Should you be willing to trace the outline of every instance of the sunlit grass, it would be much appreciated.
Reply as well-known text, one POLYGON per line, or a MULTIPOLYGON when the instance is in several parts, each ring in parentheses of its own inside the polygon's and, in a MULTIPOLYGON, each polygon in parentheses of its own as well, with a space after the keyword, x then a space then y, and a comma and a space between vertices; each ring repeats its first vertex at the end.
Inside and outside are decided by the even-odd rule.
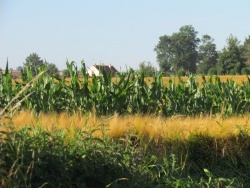
MULTIPOLYGON (((204 134, 212 136, 216 138, 223 138, 239 134, 240 129, 249 130, 250 128, 250 115, 229 117, 225 118, 218 116, 215 117, 211 116, 189 117, 183 116, 177 116, 166 118, 150 115, 146 116, 136 115, 132 115, 122 116, 114 115, 111 117, 107 117, 97 118, 94 114, 82 115, 79 114, 71 115, 64 113, 58 114, 54 113, 50 114, 40 114, 38 118, 31 111, 21 111, 11 119, 3 119, 2 122, 5 123, 11 122, 16 130, 18 130, 24 126, 32 126, 30 127, 40 126, 44 129, 50 131, 56 128, 65 131, 74 133, 75 130, 89 131, 90 130, 102 127, 102 131, 104 130, 111 138, 118 138, 130 134, 134 134, 140 137, 146 137, 155 141, 173 139, 183 140, 188 138, 192 134, 204 134)), ((101 135, 101 130, 95 132, 95 136, 101 135)), ((3 125, 0 129, 4 129, 3 125)))
MULTIPOLYGON (((245 75, 220 75, 219 77, 222 82, 226 82, 227 80, 231 80, 236 82, 238 84, 242 84, 242 82, 246 82, 248 81, 248 77, 245 75)), ((163 77, 162 80, 164 85, 167 86, 168 86, 169 82, 170 79, 174 80, 176 84, 177 83, 179 82, 179 78, 175 76, 171 76, 169 77, 163 77)), ((153 77, 147 77, 146 76, 145 81, 147 84, 151 84, 154 80, 153 77)), ((203 81, 202 76, 196 76, 198 82, 200 85, 203 81)), ((15 82, 20 83, 22 83, 22 79, 19 78, 19 79, 12 80, 13 85, 15 82)), ((182 80, 185 82, 189 79, 188 78, 187 76, 182 76, 181 79, 182 80)), ((115 77, 111 79, 114 82, 118 82, 119 80, 120 79, 115 77)), ((65 78, 66 82, 70 82, 70 78, 65 78)), ((205 79, 208 80, 211 76, 205 76, 205 79)), ((89 82, 91 82, 91 76, 89 79, 89 82)), ((213 78, 215 81, 215 76, 212 76, 213 78)), ((56 78, 55 81, 56 82, 57 82, 56 78)), ((81 77, 80 80, 82 80, 81 77)))
MULTIPOLYGON (((241 85, 243 82, 247 82, 248 81, 248 77, 245 75, 220 75, 219 77, 222 82, 226 82, 227 80, 231 80, 236 82, 236 83, 241 85)), ((171 79, 177 84, 179 82, 179 78, 178 77, 174 76, 170 76, 172 77, 164 77, 163 76, 162 81, 165 86, 168 86, 169 84, 169 80, 171 79)), ((150 84, 155 80, 151 77, 145 78, 145 80, 146 84, 150 84)), ((196 76, 197 82, 201 85, 203 81, 202 76, 196 76)), ((187 76, 181 76, 180 79, 185 82, 189 79, 188 78, 187 76)), ((208 81, 211 77, 211 76, 206 76, 205 75, 205 79, 208 81)), ((212 76, 214 81, 216 76, 212 76)))

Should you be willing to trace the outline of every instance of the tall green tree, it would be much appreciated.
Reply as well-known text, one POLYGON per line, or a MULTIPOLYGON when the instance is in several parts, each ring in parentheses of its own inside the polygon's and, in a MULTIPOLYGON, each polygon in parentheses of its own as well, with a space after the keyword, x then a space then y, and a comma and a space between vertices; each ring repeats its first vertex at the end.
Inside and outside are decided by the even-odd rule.
POLYGON ((37 55, 39 54, 34 53, 30 54, 25 60, 25 64, 24 62, 23 67, 24 69, 28 68, 31 69, 33 77, 34 76, 36 76, 39 72, 39 68, 42 66, 44 66, 44 61, 37 55))
POLYGON ((51 76, 58 77, 59 75, 59 71, 55 64, 51 63, 45 62, 46 69, 48 70, 45 72, 51 76))
POLYGON ((217 60, 218 58, 218 54, 216 50, 216 44, 214 44, 214 40, 211 36, 207 35, 203 35, 200 42, 201 42, 198 49, 199 55, 199 60, 197 68, 197 73, 200 74, 206 74, 215 72, 217 60))
POLYGON ((156 46, 154 50, 156 51, 157 55, 157 60, 159 64, 161 71, 163 71, 169 73, 178 74, 179 71, 182 71, 191 73, 195 73, 197 68, 196 64, 198 60, 198 54, 197 47, 200 40, 197 37, 198 32, 196 31, 195 31, 194 27, 190 25, 186 25, 186 26, 181 27, 177 33, 173 33, 171 36, 165 35, 160 37, 158 45, 156 46))
POLYGON ((221 52, 219 54, 218 65, 219 73, 224 75, 225 74, 241 74, 242 69, 246 67, 245 63, 245 59, 243 56, 244 49, 242 45, 240 45, 240 41, 235 37, 232 35, 231 34, 227 40, 227 46, 223 48, 221 52))
POLYGON ((150 61, 144 61, 140 63, 139 66, 139 70, 140 72, 144 72, 145 74, 145 76, 150 77, 154 76, 155 72, 156 72, 156 68, 152 65, 150 61))
POLYGON ((246 67, 244 69, 243 67, 242 73, 245 74, 250 74, 250 34, 245 40, 243 46, 244 50, 243 55, 244 60, 245 58, 245 63, 246 67))
POLYGON ((23 68, 19 66, 20 70, 21 69, 29 68, 32 72, 33 77, 34 76, 38 74, 41 71, 39 70, 41 67, 45 67, 47 69, 46 74, 50 74, 48 75, 58 77, 59 71, 55 64, 47 62, 48 61, 43 61, 39 55, 35 53, 32 53, 27 57, 23 66, 23 68))

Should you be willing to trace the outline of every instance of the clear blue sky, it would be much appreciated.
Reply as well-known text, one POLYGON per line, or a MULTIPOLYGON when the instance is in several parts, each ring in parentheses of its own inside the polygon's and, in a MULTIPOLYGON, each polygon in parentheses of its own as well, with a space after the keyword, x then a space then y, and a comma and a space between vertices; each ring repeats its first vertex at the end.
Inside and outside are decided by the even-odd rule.
POLYGON ((55 64, 61 70, 66 68, 66 60, 76 61, 79 66, 82 59, 88 67, 96 63, 112 64, 119 70, 126 70, 126 67, 137 69, 140 62, 145 61, 149 61, 157 68, 156 54, 153 49, 157 44, 161 35, 170 35, 174 32, 178 32, 179 28, 185 25, 192 25, 199 34, 200 37, 205 34, 209 34, 215 41, 218 50, 222 49, 226 44, 226 40, 230 34, 234 35, 243 43, 246 37, 250 35, 250 0, 211 0, 209 1, 199 0, 88 0, 0 0, 0 67, 5 68, 7 58, 8 58, 10 67, 16 69, 18 65, 22 66, 27 56, 35 51, 42 59, 55 64))

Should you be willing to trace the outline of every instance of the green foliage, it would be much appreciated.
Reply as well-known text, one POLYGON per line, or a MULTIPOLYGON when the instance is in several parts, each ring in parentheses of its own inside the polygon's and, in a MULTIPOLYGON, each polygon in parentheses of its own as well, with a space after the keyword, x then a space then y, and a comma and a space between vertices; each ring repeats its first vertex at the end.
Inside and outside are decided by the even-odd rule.
POLYGON ((216 68, 210 68, 208 71, 208 75, 213 76, 213 75, 217 75, 217 71, 218 72, 216 68))
POLYGON ((1 106, 0 108, 2 108, 9 103, 13 95, 15 95, 15 94, 12 83, 12 79, 11 75, 9 71, 8 64, 8 62, 7 62, 5 71, 1 72, 0 73, 0 102, 1 106))
POLYGON ((162 71, 173 74, 177 74, 178 70, 183 69, 185 72, 194 73, 196 72, 196 65, 198 58, 197 45, 198 47, 199 40, 197 37, 197 33, 193 27, 189 25, 188 25, 181 27, 178 33, 174 33, 170 36, 167 35, 161 36, 158 44, 155 48, 154 50, 156 51, 157 55, 157 60, 162 71))
POLYGON ((233 74, 233 75, 237 74, 241 74, 241 70, 246 66, 244 62, 245 62, 245 59, 243 57, 243 49, 239 42, 237 38, 231 35, 230 36, 227 41, 227 46, 224 48, 222 50, 219 54, 218 65, 221 71, 220 74, 233 74))
POLYGON ((199 47, 199 61, 197 69, 197 73, 200 74, 211 74, 212 71, 210 69, 214 68, 216 66, 218 55, 216 50, 216 46, 213 42, 214 40, 208 35, 203 35, 201 39, 201 43, 199 47))
POLYGON ((33 77, 37 75, 40 71, 42 68, 43 70, 45 66, 47 71, 46 74, 47 74, 51 76, 58 77, 58 69, 55 64, 46 62, 40 59, 42 58, 37 55, 39 54, 33 53, 27 57, 23 66, 24 67, 18 67, 19 69, 22 73, 23 79, 27 79, 26 76, 28 75, 24 74, 31 71, 31 76, 33 77))
POLYGON ((227 40, 227 46, 223 48, 221 52, 216 52, 216 46, 213 39, 208 35, 203 35, 201 39, 197 38, 198 33, 191 25, 187 25, 180 28, 178 32, 171 35, 166 35, 160 36, 159 41, 154 50, 156 51, 157 56, 157 60, 159 64, 161 71, 165 72, 166 75, 172 74, 180 76, 181 75, 187 75, 191 73, 203 74, 215 74, 215 71, 212 69, 217 69, 216 74, 248 74, 250 67, 250 37, 246 38, 243 45, 241 45, 237 38, 231 35, 229 37, 227 40))
POLYGON ((69 70, 68 69, 64 69, 63 72, 63 77, 67 77, 65 78, 70 77, 69 70))
POLYGON ((42 66, 44 66, 44 61, 42 60, 41 59, 38 55, 39 54, 33 53, 29 55, 26 59, 24 64, 23 65, 23 69, 30 69, 32 73, 32 76, 36 76, 39 72, 39 68, 42 66))
POLYGON ((26 126, 18 131, 13 130, 13 125, 9 125, 1 124, 8 130, 0 132, 0 186, 5 187, 248 187, 250 184, 249 177, 250 179, 249 137, 246 131, 242 128, 239 134, 231 138, 225 140, 215 139, 206 135, 193 135, 186 141, 171 140, 166 142, 156 143, 145 138, 139 137, 135 143, 130 134, 122 138, 115 140, 108 137, 103 130, 104 123, 98 129, 86 131, 75 129, 74 134, 55 128, 49 132, 44 130, 42 127, 47 125, 26 126), (103 133, 99 137, 94 137, 96 131, 103 133))
POLYGON ((45 72, 51 76, 56 77, 60 76, 59 75, 59 71, 55 64, 46 62, 43 64, 45 64, 47 71, 45 72))
POLYGON ((245 66, 247 67, 243 68, 242 73, 243 74, 250 74, 250 36, 247 36, 249 37, 245 39, 243 46, 243 57, 245 60, 245 66))
POLYGON ((154 76, 156 72, 156 68, 152 66, 154 65, 151 64, 151 62, 148 62, 144 61, 140 63, 139 66, 139 70, 140 72, 144 72, 145 76, 148 77, 152 77, 154 76))
MULTIPOLYGON (((22 71, 22 81, 12 83, 11 73, 7 70, 0 75, 0 108, 4 108, 10 100, 12 100, 18 92, 26 88, 19 97, 23 101, 19 102, 16 98, 13 102, 14 107, 17 103, 20 109, 30 109, 38 112, 63 112, 74 113, 79 112, 83 113, 94 112, 98 115, 113 115, 114 113, 123 114, 151 114, 169 116, 177 114, 191 115, 210 114, 217 114, 219 113, 224 115, 243 114, 249 111, 250 107, 250 80, 240 85, 233 81, 229 80, 225 82, 221 82, 219 77, 212 77, 208 80, 203 79, 203 82, 199 85, 195 76, 190 75, 186 83, 179 78, 171 78, 167 86, 162 83, 162 74, 154 74, 152 84, 147 84, 144 72, 137 73, 132 70, 127 72, 118 74, 114 81, 112 75, 104 73, 101 77, 93 76, 91 79, 86 72, 86 68, 83 61, 79 71, 74 62, 67 62, 67 66, 70 77, 55 80, 55 78, 46 74, 41 75, 34 83, 33 81, 32 71, 28 69, 22 71), (24 88, 27 83, 31 83, 29 87, 24 88), (180 79, 176 83, 175 79, 180 79), (31 95, 28 97, 24 96, 31 95)), ((46 67, 42 67, 39 71, 46 71, 46 67)))
MULTIPOLYGON (((239 134, 225 139, 215 139, 207 135, 191 135, 189 139, 183 141, 171 140, 156 142, 150 140, 146 137, 126 134, 124 138, 116 139, 112 139, 105 134, 105 124, 101 124, 99 128, 86 131, 82 129, 77 129, 69 131, 61 130, 54 127, 50 132, 44 130, 45 125, 41 124, 36 126, 24 126, 20 130, 16 131, 13 124, 7 124, 1 123, 0 140, 0 187, 59 187, 248 187, 250 184, 249 179, 250 173, 249 143, 250 139, 248 131, 244 126, 239 126, 239 134), (97 131, 100 133, 98 137, 94 136, 97 131)), ((152 88, 156 88, 161 87, 161 81, 158 84, 154 83, 152 88)), ((77 68, 72 64, 68 64, 69 67, 77 72, 77 68)), ((43 72, 38 75, 36 79, 39 80, 43 72)), ((160 93, 155 93, 154 97, 160 96, 160 93)), ((87 127, 87 120, 83 126, 87 127)), ((154 79, 161 80, 160 76, 154 79)), ((30 82, 25 87, 30 87, 30 82)), ((191 87, 196 88, 195 83, 191 87)), ((15 98, 18 98, 22 90, 15 98)), ((108 80, 107 76, 104 80, 108 80)))

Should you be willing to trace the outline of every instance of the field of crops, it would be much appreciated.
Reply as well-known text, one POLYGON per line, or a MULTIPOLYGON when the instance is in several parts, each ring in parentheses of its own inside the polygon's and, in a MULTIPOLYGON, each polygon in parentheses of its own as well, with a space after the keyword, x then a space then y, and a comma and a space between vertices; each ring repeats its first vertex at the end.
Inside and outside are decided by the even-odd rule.
MULTIPOLYGON (((221 82, 227 82, 228 80, 233 81, 240 85, 244 82, 248 82, 248 76, 244 75, 220 75, 219 78, 221 82)), ((172 76, 168 77, 162 77, 162 79, 163 85, 168 86, 169 86, 169 82, 172 78, 177 85, 179 82, 179 80, 186 82, 190 79, 189 78, 188 76, 183 77, 185 76, 179 77, 172 76)), ((199 75, 195 77, 199 85, 202 86, 204 79, 208 82, 211 78, 211 76, 199 76, 199 75)), ((150 84, 155 80, 151 77, 149 78, 145 78, 145 82, 149 84, 150 84)), ((212 80, 214 84, 216 81, 216 76, 212 76, 212 80)))
POLYGON ((10 72, 6 71, 0 75, 0 187, 250 187, 250 118, 249 114, 250 106, 250 79, 246 76, 227 76, 213 77, 191 76, 184 78, 164 77, 160 74, 150 78, 146 78, 143 73, 137 73, 131 71, 118 75, 115 79, 105 73, 102 77, 96 77, 88 78, 84 64, 79 71, 73 62, 67 64, 70 74, 70 78, 56 79, 49 76, 43 70, 35 79, 29 71, 23 72, 23 77, 21 81, 12 79, 10 72))
POLYGON ((250 80, 246 75, 244 81, 237 78, 237 82, 230 79, 223 81, 218 77, 200 77, 198 81, 194 75, 186 78, 188 80, 179 80, 171 78, 166 82, 160 73, 146 83, 144 73, 136 73, 131 71, 118 75, 117 81, 112 80, 111 75, 103 74, 103 77, 92 77, 91 82, 86 72, 84 64, 79 71, 74 63, 67 63, 70 74, 70 78, 57 80, 54 78, 42 73, 38 77, 34 79, 29 71, 23 73, 22 83, 18 81, 14 83, 8 71, 1 75, 0 98, 0 108, 4 108, 9 102, 13 106, 17 105, 15 109, 29 109, 38 112, 44 112, 48 113, 55 112, 59 113, 63 112, 74 113, 79 112, 83 114, 94 111, 97 115, 128 114, 153 114, 157 115, 170 116, 178 114, 185 115, 213 115, 219 113, 225 115, 236 115, 243 114, 249 111, 250 107, 250 80), (81 79, 78 75, 81 74, 81 79), (14 97, 15 100, 11 101, 14 97))

